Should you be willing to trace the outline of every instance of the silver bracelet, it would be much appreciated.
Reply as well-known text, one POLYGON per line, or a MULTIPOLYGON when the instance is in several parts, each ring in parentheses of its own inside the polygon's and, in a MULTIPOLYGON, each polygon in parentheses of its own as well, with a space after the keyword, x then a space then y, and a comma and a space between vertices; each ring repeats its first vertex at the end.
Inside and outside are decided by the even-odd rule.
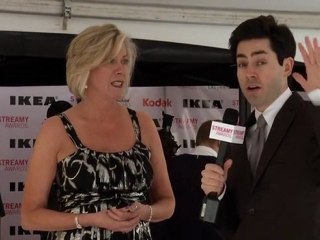
POLYGON ((77 229, 82 229, 82 226, 79 222, 79 215, 77 215, 74 217, 74 221, 77 229))
POLYGON ((153 209, 151 205, 148 205, 150 209, 150 212, 149 219, 146 221, 150 223, 153 217, 153 209))

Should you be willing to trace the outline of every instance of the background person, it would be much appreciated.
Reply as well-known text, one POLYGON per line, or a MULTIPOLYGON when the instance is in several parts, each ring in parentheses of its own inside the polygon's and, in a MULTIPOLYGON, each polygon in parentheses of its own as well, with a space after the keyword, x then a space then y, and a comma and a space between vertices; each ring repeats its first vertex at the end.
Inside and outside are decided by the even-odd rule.
MULTIPOLYGON (((296 45, 293 35, 286 25, 277 24, 273 16, 260 16, 243 22, 233 31, 229 40, 230 49, 236 63, 238 80, 243 94, 254 109, 246 124, 247 129, 245 144, 232 146, 231 160, 226 161, 223 169, 213 164, 207 164, 202 174, 202 188, 206 194, 213 191, 221 194, 225 180, 227 179, 226 192, 222 202, 221 224, 232 239, 237 240, 266 240, 285 239, 296 240, 307 239, 314 240, 319 239, 320 221, 319 215, 320 211, 320 113, 319 108, 308 101, 303 101, 299 95, 288 88, 288 77, 292 74, 296 45), (260 158, 257 158, 257 168, 251 168, 248 158, 255 148, 252 136, 257 126, 256 121, 261 114, 267 122, 263 132, 266 136, 264 147, 260 158)), ((316 39, 312 42, 306 37, 306 49, 300 44, 299 46, 306 64, 307 80, 301 77, 298 82, 307 81, 303 87, 312 83, 317 83, 305 91, 310 91, 320 87, 320 48, 316 39)))
POLYGON ((196 139, 196 146, 193 152, 189 154, 176 155, 167 161, 169 175, 176 201, 176 205, 174 213, 172 217, 164 222, 168 238, 173 240, 176 239, 192 240, 196 239, 203 240, 218 240, 222 239, 217 227, 211 223, 205 222, 200 220, 200 214, 203 200, 205 196, 204 192, 201 189, 201 172, 207 163, 214 163, 216 160, 220 142, 217 140, 209 138, 212 121, 205 121, 200 126, 197 132, 196 139))
POLYGON ((115 25, 107 24, 87 28, 72 40, 67 53, 67 84, 72 94, 81 101, 61 115, 52 117, 45 121, 36 140, 32 155, 29 161, 21 212, 23 229, 51 231, 49 239, 69 240, 76 239, 105 240, 110 239, 151 239, 149 223, 164 220, 172 215, 175 203, 167 171, 163 152, 157 130, 151 118, 145 113, 126 108, 119 103, 123 98, 130 81, 136 56, 136 48, 132 40, 119 30, 115 25), (50 210, 47 205, 50 188, 53 182, 57 185, 59 211, 50 210))

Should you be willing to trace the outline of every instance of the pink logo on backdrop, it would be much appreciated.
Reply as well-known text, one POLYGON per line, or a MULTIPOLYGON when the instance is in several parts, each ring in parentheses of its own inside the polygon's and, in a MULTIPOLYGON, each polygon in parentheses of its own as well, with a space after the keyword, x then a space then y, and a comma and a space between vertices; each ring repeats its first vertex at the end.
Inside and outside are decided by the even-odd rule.
POLYGON ((160 98, 157 99, 143 98, 143 106, 146 107, 172 107, 172 100, 168 99, 169 98, 164 99, 160 98))
POLYGON ((233 100, 232 101, 232 106, 235 107, 239 107, 239 100, 235 99, 233 100))
POLYGON ((195 128, 197 126, 198 122, 198 118, 175 118, 175 123, 177 128, 181 128, 185 129, 190 128, 195 128))
POLYGON ((8 172, 17 171, 25 171, 27 170, 27 166, 28 160, 26 159, 0 159, 0 167, 4 169, 3 170, 8 172))
POLYGON ((6 215, 15 215, 20 214, 21 204, 20 202, 4 202, 3 204, 5 211, 6 215))
POLYGON ((3 127, 8 128, 28 128, 29 116, 24 116, 6 115, 0 115, 0 123, 3 127))

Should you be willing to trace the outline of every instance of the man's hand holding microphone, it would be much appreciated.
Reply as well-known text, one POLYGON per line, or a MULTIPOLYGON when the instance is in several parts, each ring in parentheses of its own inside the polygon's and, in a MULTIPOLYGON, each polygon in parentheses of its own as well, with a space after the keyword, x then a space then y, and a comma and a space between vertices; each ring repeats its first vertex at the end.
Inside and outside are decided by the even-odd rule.
POLYGON ((217 158, 215 163, 207 164, 202 172, 201 187, 206 195, 203 201, 202 208, 200 214, 200 219, 207 222, 215 223, 219 208, 219 204, 225 192, 226 182, 229 170, 232 165, 232 159, 225 160, 229 146, 229 143, 242 144, 244 139, 245 132, 245 128, 240 126, 236 126, 238 119, 238 111, 234 109, 229 108, 225 110, 223 117, 223 122, 217 122, 213 121, 212 124, 209 138, 220 140, 220 144, 217 158))
POLYGON ((223 167, 213 163, 206 164, 205 168, 202 172, 201 185, 201 187, 205 194, 207 195, 212 192, 213 192, 217 193, 218 197, 224 192, 225 188, 225 183, 227 179, 228 172, 230 168, 232 165, 232 161, 233 160, 230 159, 226 160, 223 166, 223 167))

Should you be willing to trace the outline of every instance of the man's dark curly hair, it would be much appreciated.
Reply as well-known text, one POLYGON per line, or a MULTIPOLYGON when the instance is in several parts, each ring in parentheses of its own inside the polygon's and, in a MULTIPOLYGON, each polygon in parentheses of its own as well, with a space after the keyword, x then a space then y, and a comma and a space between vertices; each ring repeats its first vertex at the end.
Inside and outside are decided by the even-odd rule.
POLYGON ((269 39, 270 41, 271 48, 276 54, 279 63, 282 67, 284 59, 290 57, 294 58, 296 51, 296 45, 295 40, 292 33, 288 27, 284 24, 278 24, 273 16, 270 15, 266 16, 261 16, 247 20, 243 22, 233 31, 229 40, 229 46, 234 62, 236 62, 237 50, 238 45, 241 41, 255 39, 269 39))

